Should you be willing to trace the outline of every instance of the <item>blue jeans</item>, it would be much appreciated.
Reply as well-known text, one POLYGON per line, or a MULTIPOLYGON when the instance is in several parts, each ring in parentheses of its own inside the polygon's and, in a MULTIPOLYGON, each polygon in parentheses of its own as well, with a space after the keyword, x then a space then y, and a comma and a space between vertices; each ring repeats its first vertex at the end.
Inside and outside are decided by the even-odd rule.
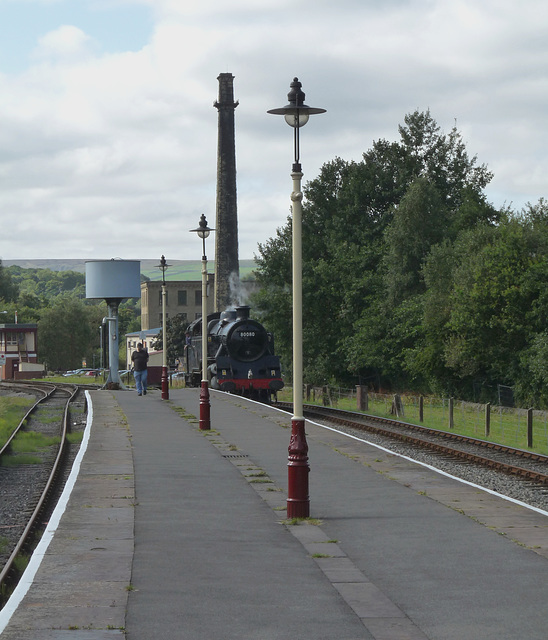
POLYGON ((147 369, 139 371, 135 370, 133 372, 136 384, 136 389, 139 395, 140 395, 147 390, 147 369))

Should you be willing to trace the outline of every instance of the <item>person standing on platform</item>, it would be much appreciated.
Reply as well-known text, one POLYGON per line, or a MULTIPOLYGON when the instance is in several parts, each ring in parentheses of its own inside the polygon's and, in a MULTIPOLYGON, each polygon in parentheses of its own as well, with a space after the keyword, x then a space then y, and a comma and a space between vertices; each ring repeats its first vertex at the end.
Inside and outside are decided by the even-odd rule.
POLYGON ((133 372, 136 384, 136 389, 139 396, 147 394, 147 373, 148 375, 147 366, 149 356, 148 352, 144 349, 142 343, 137 343, 137 350, 132 353, 131 359, 133 363, 133 372))

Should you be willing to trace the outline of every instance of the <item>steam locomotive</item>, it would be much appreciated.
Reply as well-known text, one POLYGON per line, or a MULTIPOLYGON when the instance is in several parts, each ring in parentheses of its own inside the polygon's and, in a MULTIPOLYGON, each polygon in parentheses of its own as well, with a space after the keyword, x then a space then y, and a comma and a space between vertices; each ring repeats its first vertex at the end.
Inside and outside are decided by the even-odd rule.
MULTIPOLYGON (((246 305, 220 312, 207 315, 207 366, 208 378, 211 388, 241 395, 266 402, 270 402, 277 391, 284 387, 284 383, 281 376, 280 358, 275 355, 273 336, 257 321, 249 318, 250 308, 246 305)), ((187 327, 184 357, 185 381, 187 386, 195 387, 199 386, 202 378, 202 319, 198 318, 187 327)))

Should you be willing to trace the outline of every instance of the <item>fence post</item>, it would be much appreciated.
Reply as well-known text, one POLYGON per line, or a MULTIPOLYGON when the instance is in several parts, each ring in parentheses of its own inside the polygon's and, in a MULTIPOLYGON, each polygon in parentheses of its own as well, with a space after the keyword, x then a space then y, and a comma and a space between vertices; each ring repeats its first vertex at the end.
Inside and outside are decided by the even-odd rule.
POLYGON ((322 391, 322 396, 323 406, 329 406, 330 402, 329 403, 330 398, 329 393, 329 387, 327 386, 323 386, 322 391))
POLYGON ((367 387, 360 385, 356 385, 357 399, 357 409, 360 411, 364 411, 368 410, 368 398, 367 387))
POLYGON ((311 390, 311 386, 313 385, 307 384, 305 385, 305 389, 306 399, 308 403, 310 400, 311 390))
POLYGON ((527 444, 528 448, 533 448, 533 409, 529 408, 527 411, 527 444))
POLYGON ((396 415, 396 417, 405 417, 404 411, 404 407, 403 403, 399 394, 395 394, 393 397, 392 405, 390 413, 393 415, 396 415))
POLYGON ((451 398, 449 398, 449 428, 451 431, 454 427, 454 417, 453 413, 454 405, 454 400, 451 396, 451 398))
POLYGON ((485 436, 489 438, 490 432, 490 418, 491 414, 490 412, 491 408, 491 404, 487 403, 485 407, 485 436))
POLYGON ((419 398, 419 421, 422 423, 424 420, 424 397, 421 395, 419 398))

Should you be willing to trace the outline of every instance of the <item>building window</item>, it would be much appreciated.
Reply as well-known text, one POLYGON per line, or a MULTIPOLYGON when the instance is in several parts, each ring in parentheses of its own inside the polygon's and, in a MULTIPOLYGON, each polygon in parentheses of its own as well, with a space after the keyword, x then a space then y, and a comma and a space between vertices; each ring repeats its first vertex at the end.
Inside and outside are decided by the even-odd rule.
POLYGON ((187 306, 187 291, 185 290, 178 290, 178 306, 187 306))
POLYGON ((195 305, 197 306, 201 306, 202 302, 202 292, 200 289, 196 289, 195 292, 195 305))
POLYGON ((6 339, 7 345, 17 345, 18 343, 18 334, 14 332, 8 332, 6 335, 7 341, 6 339))

